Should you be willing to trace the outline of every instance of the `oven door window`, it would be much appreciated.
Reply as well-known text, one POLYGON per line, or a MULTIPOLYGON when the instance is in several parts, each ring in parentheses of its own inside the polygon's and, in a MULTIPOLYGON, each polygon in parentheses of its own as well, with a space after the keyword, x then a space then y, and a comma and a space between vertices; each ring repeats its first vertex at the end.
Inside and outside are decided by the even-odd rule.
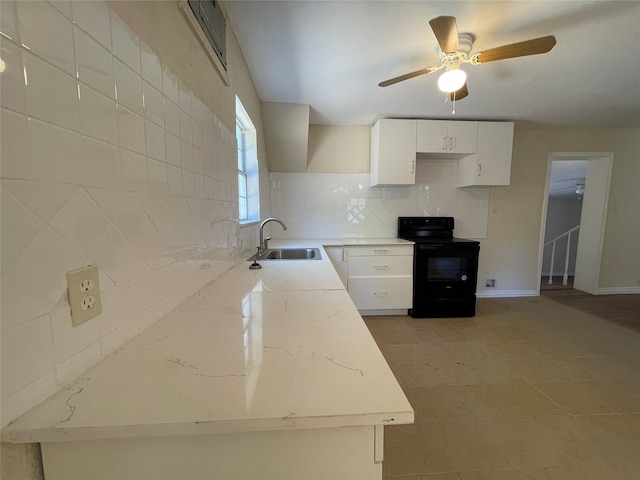
POLYGON ((462 276, 467 274, 468 268, 468 260, 466 257, 448 256, 431 256, 428 258, 427 273, 427 281, 456 281, 460 280, 462 276))

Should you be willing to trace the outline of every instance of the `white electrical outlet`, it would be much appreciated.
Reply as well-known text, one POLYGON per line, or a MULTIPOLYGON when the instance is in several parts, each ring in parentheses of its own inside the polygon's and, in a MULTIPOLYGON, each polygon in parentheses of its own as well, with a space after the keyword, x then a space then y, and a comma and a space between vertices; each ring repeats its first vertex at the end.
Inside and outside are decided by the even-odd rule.
POLYGON ((102 310, 99 282, 99 275, 97 266, 90 265, 67 272, 67 279, 69 300, 71 311, 72 325, 77 326, 100 314, 102 310))

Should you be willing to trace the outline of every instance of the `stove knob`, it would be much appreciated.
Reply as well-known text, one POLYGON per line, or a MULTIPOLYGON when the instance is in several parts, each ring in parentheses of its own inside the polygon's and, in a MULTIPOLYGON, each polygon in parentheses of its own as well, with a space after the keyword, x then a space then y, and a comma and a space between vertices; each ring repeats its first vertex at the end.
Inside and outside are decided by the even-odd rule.
POLYGON ((467 275, 462 275, 461 278, 464 282, 465 281, 467 280, 467 275))

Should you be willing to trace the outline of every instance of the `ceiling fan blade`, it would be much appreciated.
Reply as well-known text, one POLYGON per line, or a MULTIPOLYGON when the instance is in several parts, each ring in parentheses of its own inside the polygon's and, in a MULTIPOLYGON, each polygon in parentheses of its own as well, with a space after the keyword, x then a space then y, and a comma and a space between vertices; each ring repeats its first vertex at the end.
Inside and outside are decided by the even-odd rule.
POLYGON ((469 93, 468 90, 466 82, 459 90, 450 93, 450 97, 451 101, 458 101, 468 96, 469 93))
POLYGON ((555 46, 556 40, 554 36, 547 36, 538 38, 516 43, 494 48, 477 53, 472 57, 479 63, 485 63, 493 61, 517 57, 539 54, 548 52, 555 46))
POLYGON ((459 51, 459 45, 457 25, 455 17, 451 16, 442 16, 431 19, 429 22, 443 53, 453 53, 459 51))
POLYGON ((409 73, 396 77, 390 79, 379 83, 379 87, 385 87, 406 80, 419 76, 427 74, 439 69, 441 67, 428 67, 423 69, 409 73))

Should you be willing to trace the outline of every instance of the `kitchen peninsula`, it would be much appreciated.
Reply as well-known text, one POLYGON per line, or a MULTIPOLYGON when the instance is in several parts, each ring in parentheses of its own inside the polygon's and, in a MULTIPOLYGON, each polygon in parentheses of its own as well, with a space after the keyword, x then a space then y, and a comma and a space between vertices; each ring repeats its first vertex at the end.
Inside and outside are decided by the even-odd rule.
MULTIPOLYGON (((5 442, 41 442, 46 480, 109 479, 295 478, 382 479, 383 431, 386 425, 413 423, 413 410, 368 331, 323 248, 321 260, 261 261, 262 269, 248 270, 249 262, 242 262, 66 387, 3 430, 5 442)), ((321 247, 321 243, 281 241, 280 245, 321 247)))

